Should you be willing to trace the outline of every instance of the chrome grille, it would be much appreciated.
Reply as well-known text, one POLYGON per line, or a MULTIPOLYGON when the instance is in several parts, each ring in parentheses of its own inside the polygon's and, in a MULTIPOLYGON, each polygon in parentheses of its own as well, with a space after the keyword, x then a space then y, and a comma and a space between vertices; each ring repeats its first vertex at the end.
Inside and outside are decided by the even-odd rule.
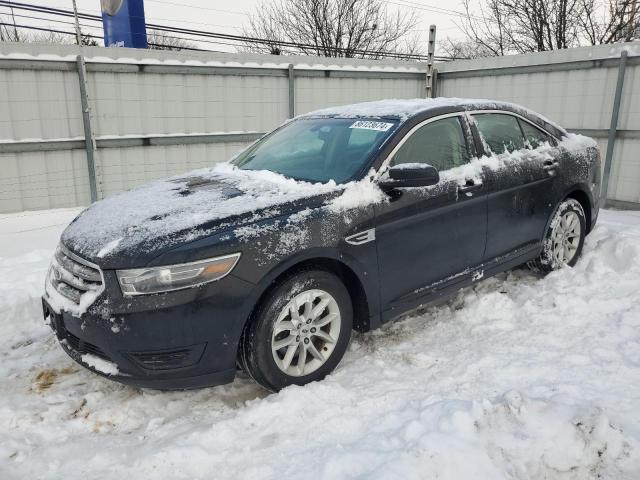
POLYGON ((49 271, 48 280, 52 287, 61 295, 79 305, 82 297, 85 293, 92 292, 94 299, 104 288, 102 273, 99 267, 85 260, 71 252, 62 245, 59 245, 56 251, 49 271))

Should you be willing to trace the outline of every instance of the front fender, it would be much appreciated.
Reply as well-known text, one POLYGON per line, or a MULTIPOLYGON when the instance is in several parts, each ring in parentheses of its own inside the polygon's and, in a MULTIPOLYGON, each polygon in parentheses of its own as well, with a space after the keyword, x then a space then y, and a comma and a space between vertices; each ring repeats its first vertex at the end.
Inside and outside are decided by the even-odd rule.
POLYGON ((246 319, 248 320, 257 304, 280 277, 304 265, 315 265, 322 266, 339 265, 350 270, 360 283, 364 292, 369 313, 369 322, 370 328, 375 328, 380 325, 380 310, 377 271, 377 263, 366 262, 363 258, 364 250, 370 250, 368 258, 372 255, 375 262, 375 244, 361 245, 357 251, 357 255, 352 252, 333 247, 317 247, 306 249, 288 257, 269 270, 255 285, 247 301, 248 309, 246 313, 246 319))

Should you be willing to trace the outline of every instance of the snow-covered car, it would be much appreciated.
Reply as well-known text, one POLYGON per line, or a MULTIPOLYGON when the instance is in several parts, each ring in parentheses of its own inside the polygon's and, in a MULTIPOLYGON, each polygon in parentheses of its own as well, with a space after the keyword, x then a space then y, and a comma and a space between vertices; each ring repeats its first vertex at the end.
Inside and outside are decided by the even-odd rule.
POLYGON ((446 296, 485 277, 525 264, 544 272, 576 263, 585 237, 597 220, 600 185, 600 156, 594 140, 570 133, 535 113, 516 105, 484 100, 420 99, 372 102, 316 111, 287 122, 252 145, 228 163, 150 184, 97 202, 80 214, 65 230, 48 274, 43 302, 44 315, 67 354, 84 366, 120 382, 151 388, 176 389, 215 385, 232 381, 239 367, 271 391, 321 379, 336 367, 346 351, 352 330, 366 331, 378 327, 405 312, 446 296))

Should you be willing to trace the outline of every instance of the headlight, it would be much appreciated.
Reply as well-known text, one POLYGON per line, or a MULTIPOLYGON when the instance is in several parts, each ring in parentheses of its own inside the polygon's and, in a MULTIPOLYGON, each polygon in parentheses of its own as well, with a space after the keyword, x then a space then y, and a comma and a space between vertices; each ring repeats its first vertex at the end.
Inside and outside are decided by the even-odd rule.
POLYGON ((194 262, 169 266, 124 270, 118 270, 117 275, 122 291, 125 296, 159 293, 197 286, 221 279, 232 271, 240 257, 240 253, 233 254, 194 262))

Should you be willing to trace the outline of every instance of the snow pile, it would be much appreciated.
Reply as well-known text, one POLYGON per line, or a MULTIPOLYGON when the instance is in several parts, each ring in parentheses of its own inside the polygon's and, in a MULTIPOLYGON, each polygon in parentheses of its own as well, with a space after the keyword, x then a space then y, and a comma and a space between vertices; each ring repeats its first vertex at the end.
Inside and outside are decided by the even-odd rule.
POLYGON ((261 478, 333 478, 550 479, 640 478, 640 213, 603 211, 598 225, 586 240, 583 258, 575 265, 541 278, 522 269, 478 282, 442 306, 434 306, 373 332, 355 335, 339 369, 324 381, 269 395, 242 375, 231 385, 189 392, 164 392, 141 390, 119 385, 83 369, 66 356, 42 321, 39 297, 49 261, 62 227, 44 230, 37 242, 23 242, 23 251, 17 250, 22 228, 20 217, 3 217, 3 227, 13 230, 14 254, 0 257, 0 356, 0 468, 2 478, 84 478, 98 471, 101 478, 261 478))

